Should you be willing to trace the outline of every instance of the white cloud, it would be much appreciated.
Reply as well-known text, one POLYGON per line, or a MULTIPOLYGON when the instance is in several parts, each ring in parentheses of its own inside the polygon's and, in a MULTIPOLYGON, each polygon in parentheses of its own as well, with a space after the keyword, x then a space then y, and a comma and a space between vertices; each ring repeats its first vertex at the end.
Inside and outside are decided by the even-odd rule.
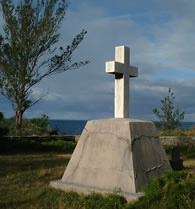
MULTIPOLYGON (((61 81, 66 81, 66 86, 72 86, 71 93, 65 90, 62 92, 68 96, 68 99, 73 105, 76 111, 71 111, 71 108, 67 109, 66 117, 77 118, 83 117, 90 118, 102 118, 97 116, 102 114, 108 117, 113 117, 113 97, 114 77, 105 74, 104 63, 114 59, 114 48, 115 46, 124 44, 131 47, 131 63, 138 66, 140 76, 132 82, 131 91, 131 105, 132 115, 141 119, 154 118, 152 110, 155 106, 160 104, 160 99, 168 94, 168 88, 172 87, 174 92, 176 92, 176 98, 181 101, 183 97, 178 91, 189 95, 187 85, 193 86, 194 82, 190 80, 179 82, 182 76, 182 73, 178 78, 175 74, 175 79, 169 81, 169 75, 174 77, 174 70, 177 74, 179 69, 185 73, 192 71, 194 66, 193 59, 194 50, 193 43, 195 40, 192 35, 195 30, 191 27, 190 20, 183 21, 172 18, 161 26, 156 23, 152 25, 148 24, 143 28, 129 15, 124 14, 117 16, 107 16, 105 8, 92 8, 86 5, 82 5, 76 12, 70 12, 68 27, 70 27, 72 34, 76 33, 76 29, 80 31, 83 27, 87 29, 88 33, 77 54, 78 58, 85 57, 91 59, 91 64, 85 67, 87 69, 68 73, 61 81), (164 75, 164 70, 172 68, 172 71, 164 75), (75 107, 75 105, 82 107, 80 110, 75 107), (151 33, 153 38, 150 37, 151 33)), ((187 114, 187 120, 192 120, 191 114, 187 114)), ((53 83, 59 86, 60 82, 56 82, 53 83)), ((185 96, 187 100, 189 103, 189 96, 185 96)), ((187 110, 187 104, 183 107, 187 110)))
POLYGON ((132 1, 123 0, 119 3, 118 1, 105 0, 104 2, 94 1, 78 1, 74 0, 71 4, 61 28, 61 33, 60 44, 65 45, 71 42, 72 38, 83 29, 87 29, 88 33, 82 43, 75 52, 74 56, 75 60, 84 60, 88 59, 92 62, 81 69, 74 71, 69 71, 44 80, 37 86, 37 92, 33 93, 37 94, 43 89, 48 90, 48 94, 41 103, 37 105, 27 112, 27 116, 47 113, 50 118, 63 119, 92 119, 109 117, 113 117, 114 77, 105 73, 105 62, 114 60, 114 47, 120 45, 126 45, 130 47, 131 53, 131 64, 139 67, 139 77, 131 80, 131 113, 132 117, 140 119, 155 119, 151 109, 160 105, 160 99, 167 95, 170 86, 175 94, 177 102, 186 113, 185 119, 193 121, 195 114, 193 96, 195 79, 193 80, 195 64, 194 60, 195 30, 193 24, 195 17, 194 9, 195 5, 194 1, 189 0, 184 4, 182 0, 165 1, 155 0, 151 0, 146 2, 131 0, 132 1))

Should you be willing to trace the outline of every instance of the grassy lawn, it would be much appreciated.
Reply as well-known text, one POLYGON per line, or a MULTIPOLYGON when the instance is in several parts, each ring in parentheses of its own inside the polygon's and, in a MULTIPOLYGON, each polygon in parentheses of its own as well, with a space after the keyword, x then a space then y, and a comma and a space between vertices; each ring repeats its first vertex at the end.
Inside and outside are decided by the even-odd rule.
POLYGON ((50 180, 58 179, 62 177, 63 173, 71 155, 43 154, 34 154, 36 155, 28 154, 6 155, 0 156, 0 208, 2 209, 7 208, 11 209, 16 208, 56 208, 56 202, 60 196, 63 192, 52 189, 49 185, 50 180))
POLYGON ((106 198, 99 194, 93 193, 87 196, 77 194, 76 192, 66 192, 59 190, 50 187, 49 182, 52 180, 60 179, 62 176, 70 158, 70 154, 44 154, 26 154, 4 155, 0 155, 0 209, 70 209, 90 209, 103 208, 107 209, 112 208, 121 208, 126 203, 125 199, 117 195, 113 194, 109 194, 106 198))
MULTIPOLYGON (((135 209, 160 208, 159 206, 152 207, 148 200, 143 200, 143 206, 138 205, 134 206, 128 203, 121 197, 113 194, 109 195, 105 198, 98 194, 92 194, 89 196, 80 195, 74 192, 66 192, 54 189, 49 184, 50 180, 60 179, 62 176, 70 158, 71 154, 64 154, 53 152, 52 153, 50 148, 49 151, 40 153, 40 152, 21 153, 1 154, 0 157, 0 209, 76 209, 110 209, 126 209, 137 208, 135 209), (150 205, 147 207, 145 201, 150 205)), ((194 153, 195 149, 191 149, 190 151, 182 150, 181 157, 184 161, 184 166, 191 170, 195 170, 195 160, 194 153)), ((189 176, 187 176, 185 182, 189 181, 189 176)), ((190 186, 194 182, 190 182, 190 186)), ((191 205, 194 204, 192 201, 191 205)))

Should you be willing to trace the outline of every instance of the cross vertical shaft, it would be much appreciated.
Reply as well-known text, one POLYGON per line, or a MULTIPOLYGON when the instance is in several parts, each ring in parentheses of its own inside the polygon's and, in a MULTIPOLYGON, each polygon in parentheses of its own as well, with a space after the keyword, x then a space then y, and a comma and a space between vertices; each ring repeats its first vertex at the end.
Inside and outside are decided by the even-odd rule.
POLYGON ((115 94, 114 105, 115 103, 114 112, 114 117, 117 118, 129 118, 129 77, 137 77, 138 73, 137 68, 129 65, 129 48, 124 46, 120 46, 115 48, 115 60, 116 61, 106 62, 106 72, 110 73, 115 74, 115 94))
MULTIPOLYGON (((115 74, 115 91, 114 102, 115 106, 114 113, 115 118, 129 118, 129 76, 125 74, 125 71, 124 74, 115 74)), ((129 48, 125 47, 116 47, 115 50, 115 61, 121 63, 126 64, 128 67, 129 65, 129 48)))

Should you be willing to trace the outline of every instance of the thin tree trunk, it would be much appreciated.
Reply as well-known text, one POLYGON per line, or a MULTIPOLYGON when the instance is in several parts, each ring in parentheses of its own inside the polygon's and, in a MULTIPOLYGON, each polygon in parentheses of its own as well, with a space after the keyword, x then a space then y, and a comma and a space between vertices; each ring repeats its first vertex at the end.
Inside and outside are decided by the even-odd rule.
POLYGON ((16 129, 20 129, 22 125, 23 115, 23 110, 22 110, 18 108, 16 111, 16 129))

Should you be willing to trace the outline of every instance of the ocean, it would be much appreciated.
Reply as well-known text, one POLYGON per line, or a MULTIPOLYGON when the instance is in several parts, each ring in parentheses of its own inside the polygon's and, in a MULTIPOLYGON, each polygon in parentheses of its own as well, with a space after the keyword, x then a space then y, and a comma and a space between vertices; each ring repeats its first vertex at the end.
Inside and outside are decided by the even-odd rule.
MULTIPOLYGON (((81 135, 82 132, 87 122, 87 120, 50 120, 49 123, 49 128, 52 130, 57 130, 59 134, 74 135, 81 135)), ((189 129, 193 127, 195 127, 195 122, 182 122, 182 126, 181 129, 189 129)))
POLYGON ((74 135, 81 135, 82 132, 87 122, 87 120, 50 120, 49 123, 49 128, 52 130, 57 130, 59 134, 74 135))

